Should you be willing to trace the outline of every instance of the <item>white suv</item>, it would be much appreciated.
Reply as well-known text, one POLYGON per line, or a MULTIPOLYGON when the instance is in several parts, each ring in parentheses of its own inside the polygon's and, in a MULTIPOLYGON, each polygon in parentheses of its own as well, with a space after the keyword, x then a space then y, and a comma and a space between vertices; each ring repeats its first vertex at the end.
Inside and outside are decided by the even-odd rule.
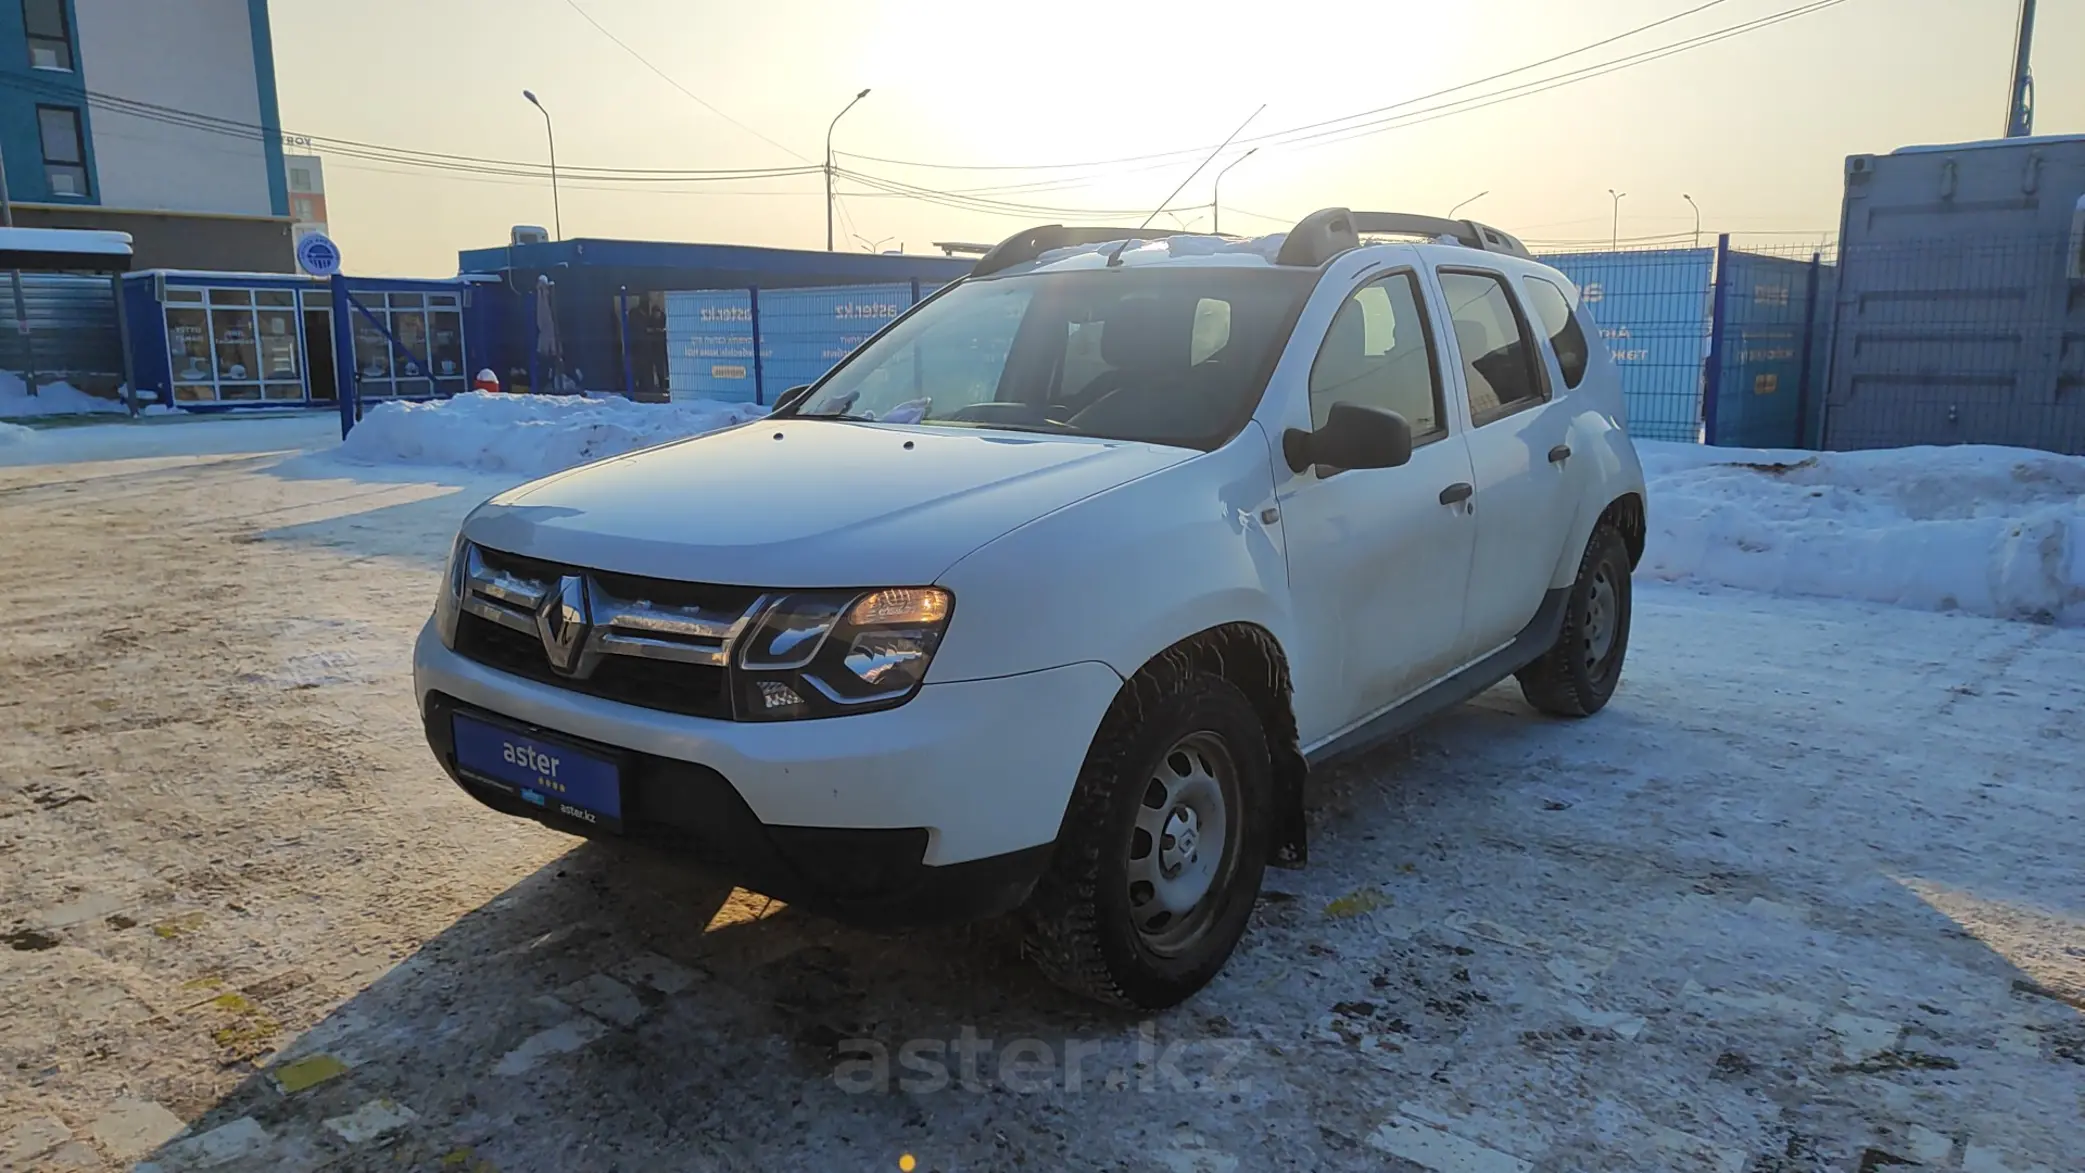
POLYGON ((1644 478, 1625 428, 1618 376, 1566 280, 1499 231, 1469 222, 1328 208, 1281 236, 1251 241, 1046 227, 1011 238, 761 421, 564 472, 495 497, 468 516, 414 660, 429 743, 458 784, 490 807, 580 833, 680 848, 745 885, 858 924, 1020 914, 1035 959, 1066 987, 1120 1005, 1156 1009, 1184 1000, 1218 973, 1245 929, 1266 866, 1304 862, 1304 784, 1310 765, 1376 744, 1512 675, 1541 711, 1583 717, 1606 704, 1621 672, 1645 524, 1644 478))

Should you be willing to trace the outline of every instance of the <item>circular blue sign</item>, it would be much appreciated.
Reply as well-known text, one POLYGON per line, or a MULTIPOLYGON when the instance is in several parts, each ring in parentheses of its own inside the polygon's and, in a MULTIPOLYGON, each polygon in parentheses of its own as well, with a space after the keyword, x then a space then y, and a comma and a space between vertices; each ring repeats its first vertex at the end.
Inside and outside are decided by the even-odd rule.
POLYGON ((319 277, 329 277, 339 272, 341 265, 341 253, 337 246, 326 236, 320 233, 311 233, 301 238, 296 245, 296 256, 299 264, 308 274, 319 277))

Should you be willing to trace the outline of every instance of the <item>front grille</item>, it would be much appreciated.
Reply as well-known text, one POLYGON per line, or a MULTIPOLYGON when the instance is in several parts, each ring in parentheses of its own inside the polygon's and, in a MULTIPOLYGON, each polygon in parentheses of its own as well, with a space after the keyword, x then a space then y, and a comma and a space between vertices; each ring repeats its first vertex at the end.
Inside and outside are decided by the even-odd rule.
POLYGON ((725 668, 618 656, 605 658, 589 677, 581 679, 560 675, 549 666, 540 640, 469 613, 459 616, 456 653, 498 670, 565 689, 636 706, 694 716, 727 719, 731 718, 725 668))
POLYGON ((725 661, 737 626, 758 609, 760 592, 742 588, 683 583, 572 568, 536 559, 473 547, 464 577, 465 597, 458 620, 455 652, 497 670, 568 690, 645 708, 709 718, 732 718, 725 661), (578 672, 556 671, 532 617, 536 604, 557 594, 559 582, 570 575, 585 578, 592 627, 578 672))

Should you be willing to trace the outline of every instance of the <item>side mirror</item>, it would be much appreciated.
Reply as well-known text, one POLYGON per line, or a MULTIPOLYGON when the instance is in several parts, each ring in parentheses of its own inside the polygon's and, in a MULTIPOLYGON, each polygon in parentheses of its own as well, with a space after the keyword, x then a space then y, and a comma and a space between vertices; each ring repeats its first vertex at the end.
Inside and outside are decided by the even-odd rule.
POLYGON ((778 397, 770 414, 780 414, 791 411, 802 403, 810 394, 811 386, 807 384, 789 388, 778 397))
POLYGON ((1292 471, 1300 473, 1316 465, 1338 469, 1366 469, 1399 467, 1409 462, 1412 452, 1412 433, 1409 423, 1401 414, 1386 409, 1346 402, 1333 403, 1324 426, 1313 432, 1290 428, 1283 435, 1284 454, 1292 471))

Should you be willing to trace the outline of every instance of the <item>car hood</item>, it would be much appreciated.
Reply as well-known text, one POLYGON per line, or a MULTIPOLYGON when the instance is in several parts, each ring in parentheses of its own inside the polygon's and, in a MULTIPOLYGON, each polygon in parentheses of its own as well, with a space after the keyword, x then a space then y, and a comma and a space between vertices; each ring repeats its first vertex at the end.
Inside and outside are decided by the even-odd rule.
POLYGON ((957 428, 788 419, 762 421, 573 469, 494 497, 466 520, 465 536, 488 547, 565 564, 675 580, 761 587, 837 587, 929 584, 965 554, 1037 517, 1194 456, 1193 451, 1139 443, 957 428))

